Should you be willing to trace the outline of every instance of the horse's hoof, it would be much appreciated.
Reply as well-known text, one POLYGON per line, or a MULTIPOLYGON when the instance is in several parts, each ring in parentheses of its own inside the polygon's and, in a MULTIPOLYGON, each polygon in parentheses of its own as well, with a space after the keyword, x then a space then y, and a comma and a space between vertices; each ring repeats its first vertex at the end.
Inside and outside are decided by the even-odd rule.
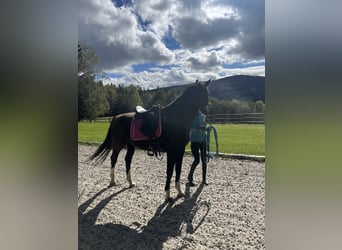
POLYGON ((186 183, 186 185, 192 187, 196 186, 196 184, 191 181, 191 182, 186 183))
POLYGON ((165 201, 166 203, 170 203, 173 202, 173 199, 170 197, 166 198, 165 201))
POLYGON ((177 196, 177 198, 181 198, 185 196, 185 194, 183 193, 179 193, 177 196))
POLYGON ((136 185, 137 184, 133 183, 129 185, 129 188, 134 188, 136 185))
POLYGON ((108 188, 115 186, 116 186, 116 183, 114 181, 112 184, 111 182, 108 186, 108 188))

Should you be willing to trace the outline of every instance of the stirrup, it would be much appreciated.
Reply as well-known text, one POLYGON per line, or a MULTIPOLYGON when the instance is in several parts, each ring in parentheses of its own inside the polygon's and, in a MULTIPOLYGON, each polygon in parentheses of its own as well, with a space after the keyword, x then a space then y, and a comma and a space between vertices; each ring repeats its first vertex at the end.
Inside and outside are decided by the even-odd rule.
POLYGON ((147 150, 147 154, 150 156, 154 156, 154 151, 152 146, 149 146, 147 150))

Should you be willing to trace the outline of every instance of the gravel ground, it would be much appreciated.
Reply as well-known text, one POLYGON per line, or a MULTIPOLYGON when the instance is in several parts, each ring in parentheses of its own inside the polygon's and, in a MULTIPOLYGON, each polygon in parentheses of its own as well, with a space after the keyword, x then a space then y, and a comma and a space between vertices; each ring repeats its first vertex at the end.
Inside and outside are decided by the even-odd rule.
MULTIPOLYGON (((188 171, 192 160, 192 156, 186 155, 183 160, 183 169, 181 179, 181 187, 186 196, 171 203, 164 203, 164 188, 166 177, 166 153, 161 161, 153 157, 149 157, 144 151, 136 150, 132 164, 132 178, 137 186, 129 189, 126 179, 124 162, 125 150, 121 152, 115 169, 117 186, 107 188, 110 180, 110 157, 101 165, 95 166, 85 160, 97 149, 93 146, 78 145, 78 204, 79 248, 84 249, 265 249, 265 163, 253 161, 217 158, 209 162, 207 178, 208 186, 199 185, 190 188, 185 185, 188 171)), ((194 175, 195 182, 201 180, 201 166, 199 165, 194 175)), ((174 177, 172 178, 171 194, 174 198, 177 193, 174 187, 174 177)))

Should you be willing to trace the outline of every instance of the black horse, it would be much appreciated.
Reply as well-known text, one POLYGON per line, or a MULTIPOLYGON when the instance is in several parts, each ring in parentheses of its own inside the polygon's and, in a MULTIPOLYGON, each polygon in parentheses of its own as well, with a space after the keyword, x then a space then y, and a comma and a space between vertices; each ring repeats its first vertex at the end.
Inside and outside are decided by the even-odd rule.
MULTIPOLYGON (((189 133, 192 122, 198 110, 208 105, 208 87, 210 80, 203 82, 198 81, 191 85, 177 98, 172 102, 161 109, 161 113, 162 133, 158 140, 158 143, 161 150, 167 153, 167 176, 165 188, 166 196, 166 200, 170 201, 170 184, 173 173, 174 167, 176 167, 175 187, 178 193, 177 197, 185 196, 181 190, 179 181, 180 179, 182 163, 186 145, 189 140, 189 133)), ((119 153, 126 145, 127 151, 125 158, 127 179, 130 187, 135 186, 131 178, 130 167, 135 148, 136 147, 146 150, 149 148, 149 140, 137 141, 130 140, 130 128, 135 112, 128 113, 120 114, 113 118, 106 137, 104 141, 90 158, 91 160, 96 159, 103 162, 112 148, 113 151, 111 157, 111 171, 110 175, 111 179, 109 186, 115 185, 114 170, 119 153)))

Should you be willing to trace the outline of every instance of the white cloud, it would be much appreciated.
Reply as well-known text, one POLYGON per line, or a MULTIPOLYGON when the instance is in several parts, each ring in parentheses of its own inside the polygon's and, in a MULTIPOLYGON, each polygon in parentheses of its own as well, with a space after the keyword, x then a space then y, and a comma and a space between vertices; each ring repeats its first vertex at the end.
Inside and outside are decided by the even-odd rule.
POLYGON ((159 63, 168 63, 173 57, 173 55, 156 35, 156 34, 150 31, 144 31, 140 30, 136 17, 129 8, 116 8, 109 0, 88 0, 80 2, 79 25, 79 40, 88 42, 96 51, 100 59, 99 66, 105 70, 114 70, 119 67, 134 63, 141 63, 149 61, 159 63))
POLYGON ((245 1, 225 0, 185 0, 181 1, 173 0, 154 0, 148 1, 132 0, 132 6, 117 8, 110 0, 79 0, 79 41, 85 41, 94 48, 100 59, 98 67, 108 73, 124 74, 126 76, 112 81, 126 85, 133 83, 152 87, 161 86, 165 84, 177 84, 191 82, 197 79, 217 78, 237 74, 265 75, 264 66, 248 67, 248 62, 264 61, 264 0, 245 1), (180 49, 172 50, 167 48, 163 38, 170 30, 170 26, 175 39, 180 43, 180 49), (133 72, 132 64, 154 63, 157 67, 150 72, 133 72), (242 63, 246 63, 246 68, 224 69, 222 65, 242 63), (158 68, 159 65, 171 65, 177 65, 170 69, 158 68))
POLYGON ((239 68, 229 69, 225 69, 219 66, 217 72, 209 72, 211 71, 203 72, 194 71, 192 72, 186 72, 179 68, 173 68, 168 70, 162 69, 153 72, 149 72, 145 71, 137 73, 127 73, 124 77, 120 78, 111 78, 103 79, 104 84, 111 84, 127 86, 132 84, 140 86, 144 88, 151 89, 159 87, 171 86, 187 84, 196 81, 197 79, 201 81, 210 79, 214 80, 229 76, 238 75, 244 75, 265 76, 265 70, 263 66, 251 66, 253 67, 239 68))
POLYGON ((215 47, 219 43, 223 41, 228 41, 234 38, 238 35, 238 30, 235 24, 235 21, 231 19, 219 18, 212 20, 207 21, 198 19, 193 17, 183 17, 178 19, 175 23, 176 27, 174 29, 176 38, 180 41, 184 48, 193 49, 193 50, 198 49, 205 47, 215 47))
POLYGON ((214 51, 208 52, 206 51, 203 53, 192 56, 188 59, 190 68, 197 71, 217 71, 219 66, 221 65, 221 60, 216 51, 214 51))
POLYGON ((177 7, 179 1, 169 0, 152 0, 148 2, 139 0, 133 0, 133 11, 141 17, 143 21, 149 22, 149 30, 153 31, 158 37, 162 38, 168 30, 168 25, 170 24, 171 20, 177 17, 177 7))
POLYGON ((238 68, 230 69, 226 69, 222 70, 222 72, 225 76, 242 75, 262 76, 265 76, 265 67, 263 66, 254 66, 250 67, 238 68))

